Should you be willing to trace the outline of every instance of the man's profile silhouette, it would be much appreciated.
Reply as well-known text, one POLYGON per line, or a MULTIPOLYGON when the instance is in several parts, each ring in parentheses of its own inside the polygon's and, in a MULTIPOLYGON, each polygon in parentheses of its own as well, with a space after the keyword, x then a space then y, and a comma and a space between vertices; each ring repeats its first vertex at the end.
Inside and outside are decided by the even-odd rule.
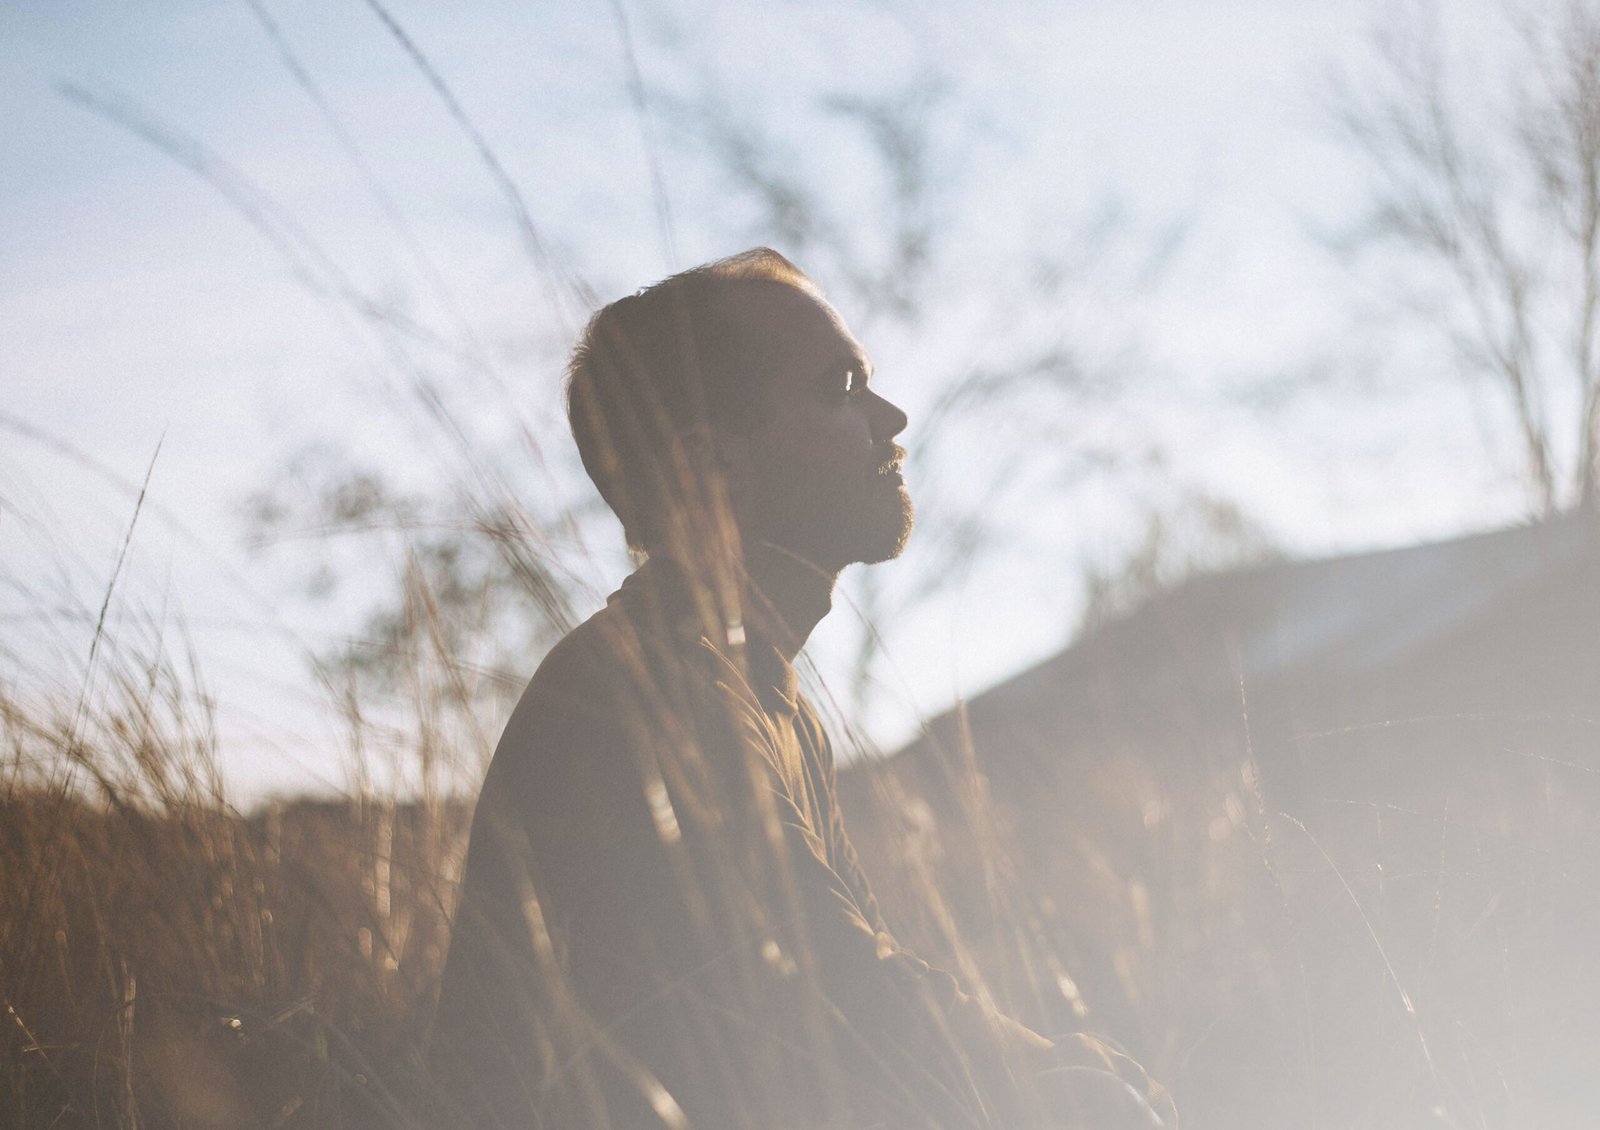
POLYGON ((995 1010, 901 947, 889 931, 851 846, 836 801, 833 750, 814 709, 796 690, 792 660, 829 606, 837 575, 848 565, 897 557, 913 524, 897 437, 908 418, 873 387, 871 360, 813 282, 778 253, 762 248, 679 274, 599 310, 579 339, 568 373, 568 412, 585 468, 647 562, 541 663, 500 740, 478 803, 432 1041, 432 1061, 452 1118, 469 1127, 599 1127, 1022 1126, 1030 1117, 1019 1079, 1063 1060, 1051 1042, 995 1010))

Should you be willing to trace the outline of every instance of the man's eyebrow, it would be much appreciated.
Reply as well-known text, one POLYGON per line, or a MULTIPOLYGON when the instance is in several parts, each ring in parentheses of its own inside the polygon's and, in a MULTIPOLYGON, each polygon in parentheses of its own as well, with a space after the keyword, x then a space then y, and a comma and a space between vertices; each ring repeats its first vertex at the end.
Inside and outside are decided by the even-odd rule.
POLYGON ((872 362, 863 351, 849 350, 842 353, 829 364, 827 373, 832 374, 845 368, 858 370, 869 382, 875 372, 875 368, 872 362))

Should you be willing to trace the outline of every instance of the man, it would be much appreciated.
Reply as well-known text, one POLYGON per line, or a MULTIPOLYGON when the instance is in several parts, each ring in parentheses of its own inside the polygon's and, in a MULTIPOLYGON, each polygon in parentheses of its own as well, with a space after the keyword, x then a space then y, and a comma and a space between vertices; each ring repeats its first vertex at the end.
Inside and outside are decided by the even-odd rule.
POLYGON ((833 753, 815 712, 795 688, 792 660, 828 607, 841 569, 898 556, 913 524, 896 438, 908 419, 874 388, 868 356, 809 278, 776 252, 760 249, 678 275, 600 310, 583 333, 569 369, 569 416, 585 467, 647 561, 600 612, 559 643, 536 673, 499 743, 478 805, 433 1040, 433 1061, 454 1118, 469 1126, 605 1127, 1021 1126, 1033 1117, 1025 1081, 1043 1068, 1073 1063, 1046 1039, 996 1012, 899 946, 888 930, 847 838, 835 798, 833 753))

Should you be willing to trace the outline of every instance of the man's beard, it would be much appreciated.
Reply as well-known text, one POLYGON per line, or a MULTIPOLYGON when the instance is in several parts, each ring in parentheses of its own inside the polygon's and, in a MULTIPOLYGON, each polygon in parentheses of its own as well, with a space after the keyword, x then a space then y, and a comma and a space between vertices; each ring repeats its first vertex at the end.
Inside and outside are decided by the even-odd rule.
POLYGON ((874 497, 870 508, 873 512, 863 523, 859 535, 859 550, 847 556, 853 561, 866 564, 876 564, 896 558, 903 552, 914 524, 914 506, 904 484, 881 482, 872 483, 874 497))
POLYGON ((758 536, 784 548, 821 567, 835 570, 854 563, 876 564, 896 558, 903 551, 915 520, 912 502, 903 484, 884 476, 872 476, 844 497, 766 498, 751 508, 758 536))

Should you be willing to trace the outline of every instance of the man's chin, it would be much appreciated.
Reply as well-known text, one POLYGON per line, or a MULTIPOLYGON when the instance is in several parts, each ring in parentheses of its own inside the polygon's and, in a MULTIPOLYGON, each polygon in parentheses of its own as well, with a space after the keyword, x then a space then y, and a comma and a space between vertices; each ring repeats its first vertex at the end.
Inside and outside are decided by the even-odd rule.
POLYGON ((769 524, 760 537, 826 569, 837 570, 854 563, 875 564, 897 558, 903 551, 913 526, 914 515, 910 497, 902 485, 893 490, 880 493, 866 502, 848 507, 816 508, 799 521, 769 524))
POLYGON ((898 505, 892 517, 886 516, 875 532, 876 535, 855 559, 864 564, 877 564, 897 558, 904 550, 914 525, 914 509, 908 493, 900 486, 896 492, 898 505))

